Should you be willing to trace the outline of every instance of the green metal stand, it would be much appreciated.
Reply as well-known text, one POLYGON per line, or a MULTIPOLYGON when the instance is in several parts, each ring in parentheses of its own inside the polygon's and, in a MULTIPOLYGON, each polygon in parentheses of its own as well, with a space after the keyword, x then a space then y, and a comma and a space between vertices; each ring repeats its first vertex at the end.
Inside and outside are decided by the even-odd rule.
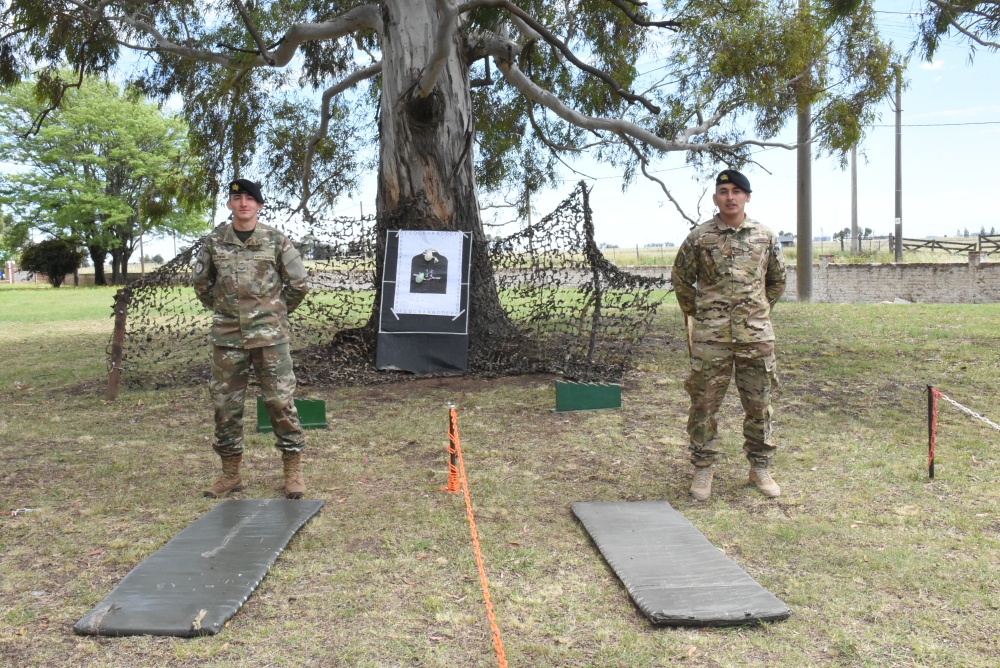
MULTIPOLYGON (((327 429, 325 400, 314 400, 294 399, 295 404, 299 417, 302 429, 327 429)), ((269 433, 274 431, 262 397, 257 395, 257 431, 261 433, 269 433)))
POLYGON ((617 408, 621 408, 621 385, 616 383, 586 383, 558 380, 556 384, 556 412, 617 408))

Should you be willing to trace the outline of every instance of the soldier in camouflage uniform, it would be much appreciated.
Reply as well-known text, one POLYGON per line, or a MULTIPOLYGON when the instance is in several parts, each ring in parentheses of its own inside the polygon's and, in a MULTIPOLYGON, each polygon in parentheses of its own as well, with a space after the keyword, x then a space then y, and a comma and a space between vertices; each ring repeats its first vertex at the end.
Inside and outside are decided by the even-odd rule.
POLYGON ((222 459, 222 476, 203 494, 213 498, 242 488, 241 471, 244 403, 251 364, 255 371, 283 460, 285 493, 288 498, 301 498, 305 491, 301 462, 304 439, 293 397, 296 384, 290 354, 290 329, 287 316, 301 303, 307 292, 307 273, 297 250, 281 232, 258 222, 256 217, 265 204, 258 185, 246 179, 238 179, 230 183, 227 206, 232 212, 232 222, 218 226, 208 236, 195 262, 193 284, 199 300, 213 312, 211 338, 213 343, 211 392, 215 406, 215 450, 222 459))
POLYGON ((752 193, 747 178, 733 169, 719 173, 713 200, 719 210, 712 220, 695 227, 680 247, 672 270, 672 284, 686 323, 690 323, 690 374, 685 386, 691 398, 687 428, 690 440, 691 461, 696 466, 690 494, 697 500, 707 500, 711 494, 712 468, 716 458, 717 414, 733 374, 745 414, 743 428, 745 454, 750 463, 749 480, 767 497, 778 497, 780 489, 767 470, 776 448, 772 440, 770 394, 775 378, 774 334, 770 319, 771 308, 784 291, 786 279, 784 262, 779 241, 771 230, 745 215, 744 208, 752 193))

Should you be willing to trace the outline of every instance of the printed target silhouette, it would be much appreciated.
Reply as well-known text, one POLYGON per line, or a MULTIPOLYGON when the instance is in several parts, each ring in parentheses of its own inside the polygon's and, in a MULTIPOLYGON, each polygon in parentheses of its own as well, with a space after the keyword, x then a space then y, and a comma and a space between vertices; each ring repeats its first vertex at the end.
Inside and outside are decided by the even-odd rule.
POLYGON ((448 261, 447 257, 440 255, 435 249, 427 249, 421 254, 414 256, 411 261, 410 280, 409 291, 414 294, 445 294, 447 290, 447 281, 448 261))

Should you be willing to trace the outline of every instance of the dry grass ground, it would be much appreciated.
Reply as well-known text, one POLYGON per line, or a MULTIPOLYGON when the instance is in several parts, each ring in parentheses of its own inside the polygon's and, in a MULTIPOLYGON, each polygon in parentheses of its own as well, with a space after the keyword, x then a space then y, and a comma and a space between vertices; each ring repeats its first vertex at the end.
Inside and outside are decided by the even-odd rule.
MULTIPOLYGON (((0 511, 32 510, 0 516, 0 666, 414 666, 470 668, 496 666, 461 497, 445 494, 447 403, 454 402, 490 585, 509 663, 518 667, 801 666, 995 666, 1000 652, 1000 466, 997 431, 942 404, 936 480, 926 476, 926 384, 930 384, 995 421, 1000 421, 996 305, 780 305, 776 311, 782 391, 775 401, 781 498, 768 501, 746 485, 738 400, 730 395, 722 411, 722 438, 726 452, 710 502, 691 502, 684 432, 686 353, 676 306, 665 306, 625 382, 622 410, 555 414, 553 378, 423 380, 372 388, 302 388, 300 396, 326 399, 331 428, 308 433, 307 483, 325 506, 294 538, 258 589, 220 635, 195 639, 77 637, 71 627, 141 561, 214 504, 199 493, 218 471, 210 448, 211 410, 206 387, 124 392, 116 403, 103 402, 110 290, 0 290, 0 511), (790 620, 762 627, 709 630, 654 628, 638 612, 569 510, 575 500, 666 499, 738 564, 792 608, 790 620)), ((245 499, 278 496, 280 464, 270 438, 250 431, 245 499)))

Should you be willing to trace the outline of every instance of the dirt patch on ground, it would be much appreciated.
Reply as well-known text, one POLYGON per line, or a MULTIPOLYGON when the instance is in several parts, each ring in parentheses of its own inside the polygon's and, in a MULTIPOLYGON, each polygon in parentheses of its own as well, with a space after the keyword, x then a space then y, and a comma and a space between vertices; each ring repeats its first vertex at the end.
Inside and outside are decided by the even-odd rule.
POLYGON ((432 390, 446 390, 458 393, 472 393, 502 388, 529 388, 552 382, 558 377, 548 374, 532 374, 528 375, 489 378, 458 376, 427 378, 413 378, 394 383, 374 386, 366 390, 366 402, 377 405, 395 401, 401 398, 411 396, 415 393, 432 390))

